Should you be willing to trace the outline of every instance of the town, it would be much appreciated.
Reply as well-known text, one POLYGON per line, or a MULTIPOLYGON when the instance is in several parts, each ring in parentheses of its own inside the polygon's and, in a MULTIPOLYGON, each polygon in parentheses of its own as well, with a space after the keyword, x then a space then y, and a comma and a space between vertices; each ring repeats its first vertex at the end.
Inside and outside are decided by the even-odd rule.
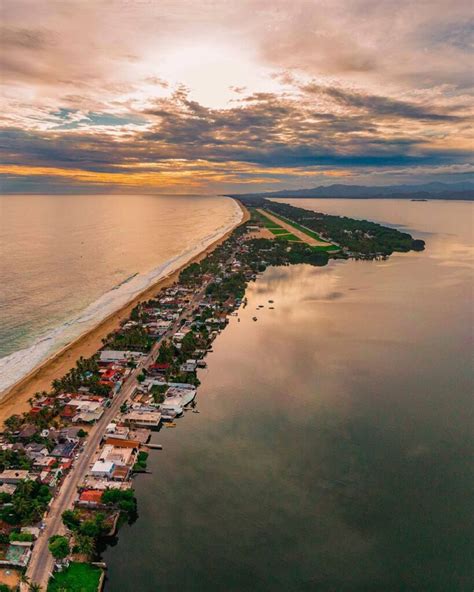
MULTIPOLYGON (((174 285, 160 290, 153 299, 140 303, 121 326, 103 340, 103 347, 89 359, 80 358, 67 374, 53 381, 50 391, 35 393, 30 400, 29 412, 8 417, 0 441, 0 572, 2 576, 0 590, 100 590, 105 577, 105 565, 97 560, 100 542, 116 533, 122 523, 136 516, 137 506, 132 483, 135 475, 147 471, 147 457, 162 446, 149 442, 153 431, 175 428, 186 413, 197 413, 198 371, 206 366, 206 357, 215 339, 241 307, 246 306, 245 287, 270 265, 301 263, 324 266, 330 257, 347 257, 337 245, 325 242, 314 246, 293 235, 288 238, 269 217, 273 214, 252 209, 251 219, 236 228, 228 238, 201 260, 185 267, 174 285)), ((294 232, 311 232, 301 224, 294 232)))

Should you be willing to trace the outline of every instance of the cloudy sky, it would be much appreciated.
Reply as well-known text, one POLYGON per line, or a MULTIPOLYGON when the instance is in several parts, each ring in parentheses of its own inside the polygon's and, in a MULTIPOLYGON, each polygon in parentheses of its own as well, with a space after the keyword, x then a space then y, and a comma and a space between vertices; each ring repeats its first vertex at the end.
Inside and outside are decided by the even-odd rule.
POLYGON ((462 0, 172 0, 2 0, 0 67, 3 82, 0 169, 3 192, 139 192, 194 193, 273 190, 336 183, 376 184, 465 180, 472 170, 472 93, 473 3, 462 0))

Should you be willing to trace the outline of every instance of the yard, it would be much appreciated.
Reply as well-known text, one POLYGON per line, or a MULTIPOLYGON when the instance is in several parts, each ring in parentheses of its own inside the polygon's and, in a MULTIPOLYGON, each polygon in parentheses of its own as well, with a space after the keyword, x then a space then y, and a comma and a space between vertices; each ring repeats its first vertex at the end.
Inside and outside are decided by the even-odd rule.
POLYGON ((47 592, 61 592, 66 589, 69 592, 97 592, 102 573, 101 569, 86 563, 76 563, 72 562, 67 569, 62 572, 55 573, 49 582, 47 592))

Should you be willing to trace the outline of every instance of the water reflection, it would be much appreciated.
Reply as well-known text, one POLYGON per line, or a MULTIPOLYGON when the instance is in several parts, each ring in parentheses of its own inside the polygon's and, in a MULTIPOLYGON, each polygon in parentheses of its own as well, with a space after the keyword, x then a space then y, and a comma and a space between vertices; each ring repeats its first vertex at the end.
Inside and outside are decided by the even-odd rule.
MULTIPOLYGON (((270 269, 248 289, 249 303, 238 323, 235 318, 216 342, 207 370, 202 372, 198 406, 202 413, 186 415, 175 430, 163 430, 154 437, 165 449, 149 457, 153 475, 137 479, 140 515, 136 525, 121 532, 118 545, 104 555, 110 567, 108 590, 224 591, 444 591, 470 590, 474 568, 472 549, 473 430, 472 377, 470 370, 471 275, 468 266, 450 266, 454 241, 467 249, 472 244, 463 221, 456 236, 446 235, 435 214, 431 232, 437 233, 425 252, 396 256, 387 261, 336 263, 322 269, 305 266, 270 269), (432 242, 440 256, 433 257, 432 242)), ((418 223, 404 211, 408 227, 418 223)))

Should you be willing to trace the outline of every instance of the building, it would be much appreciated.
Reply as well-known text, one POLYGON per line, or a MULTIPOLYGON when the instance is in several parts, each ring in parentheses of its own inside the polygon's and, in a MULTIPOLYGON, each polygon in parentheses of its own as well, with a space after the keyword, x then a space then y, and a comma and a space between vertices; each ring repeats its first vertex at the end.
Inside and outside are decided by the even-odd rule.
POLYGON ((161 413, 158 411, 150 411, 132 410, 128 412, 123 416, 124 422, 137 426, 142 427, 158 427, 160 423, 161 419, 161 413))
POLYGON ((102 363, 118 363, 125 364, 130 361, 135 361, 140 358, 143 354, 139 352, 127 351, 105 350, 100 352, 100 356, 99 361, 102 363))
POLYGON ((94 464, 91 469, 90 474, 96 477, 100 477, 111 478, 115 468, 115 464, 111 461, 98 460, 94 464))
POLYGON ((134 462, 136 451, 134 448, 119 447, 110 444, 106 444, 102 450, 100 457, 100 460, 113 462, 116 467, 123 466, 131 466, 134 462))
POLYGON ((89 489, 81 492, 78 501, 78 505, 83 505, 89 507, 95 507, 102 504, 101 503, 103 491, 93 489, 89 489))
POLYGON ((68 458, 72 457, 77 446, 77 443, 73 442, 66 442, 57 445, 50 454, 50 456, 61 458, 68 458))
POLYGON ((0 483, 13 484, 15 485, 19 483, 24 480, 37 480, 38 476, 32 473, 27 470, 11 469, 7 469, 0 473, 0 483))

